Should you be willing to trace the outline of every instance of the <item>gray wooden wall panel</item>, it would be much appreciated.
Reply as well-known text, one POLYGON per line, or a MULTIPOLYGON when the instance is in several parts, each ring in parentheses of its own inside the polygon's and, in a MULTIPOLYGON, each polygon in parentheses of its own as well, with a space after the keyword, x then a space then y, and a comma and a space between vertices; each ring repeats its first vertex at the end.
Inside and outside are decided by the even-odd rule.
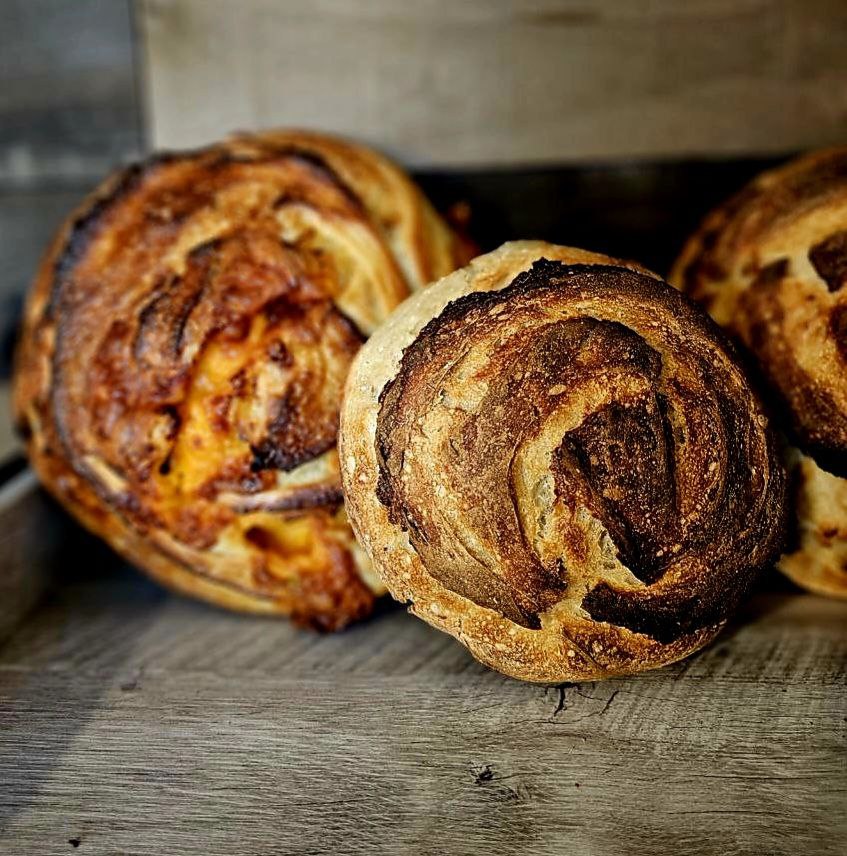
POLYGON ((131 5, 127 0, 2 0, 0 34, 0 183, 71 179, 99 174, 118 162, 139 153, 142 137, 136 90, 131 5))
POLYGON ((54 229, 88 189, 113 166, 140 155, 143 139, 138 93, 131 0, 0 0, 0 377, 8 371, 8 359, 22 295, 29 282, 40 255, 54 229))
POLYGON ((465 166, 693 155, 781 152, 847 140, 847 4, 841 0, 417 0, 413 4, 386 0, 243 0, 139 0, 140 30, 144 39, 148 110, 153 141, 160 146, 192 146, 237 128, 277 125, 309 126, 347 133, 388 149, 412 165, 465 166))

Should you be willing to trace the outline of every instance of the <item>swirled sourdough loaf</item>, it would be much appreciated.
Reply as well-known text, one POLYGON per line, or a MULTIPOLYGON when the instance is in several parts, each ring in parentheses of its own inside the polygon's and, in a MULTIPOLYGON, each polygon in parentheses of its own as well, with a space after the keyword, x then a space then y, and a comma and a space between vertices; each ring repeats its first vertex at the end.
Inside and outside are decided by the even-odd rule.
POLYGON ((778 566, 797 582, 818 592, 847 597, 847 483, 842 477, 847 475, 847 212, 847 148, 816 152, 760 175, 734 197, 711 213, 685 246, 671 273, 671 281, 699 302, 750 352, 774 395, 776 409, 784 428, 802 453, 793 456, 796 532, 795 542, 778 566))
POLYGON ((649 271, 591 253, 535 242, 509 243, 441 280, 400 307, 357 355, 347 383, 339 437, 342 475, 352 525, 392 594, 423 619, 459 638, 479 660, 512 676, 537 681, 593 679, 655 667, 683 657, 709 641, 723 625, 755 572, 775 558, 783 535, 785 479, 768 421, 729 345, 705 313, 649 271))
POLYGON ((303 623, 331 630, 367 613, 380 586, 352 536, 343 510, 336 442, 340 397, 349 364, 363 341, 409 292, 455 268, 466 252, 407 176, 383 157, 355 145, 315 134, 278 132, 236 138, 200 151, 162 155, 118 173, 98 188, 63 226, 41 265, 28 302, 16 369, 15 412, 33 463, 42 481, 80 521, 129 559, 173 587, 234 609, 290 614, 303 623))

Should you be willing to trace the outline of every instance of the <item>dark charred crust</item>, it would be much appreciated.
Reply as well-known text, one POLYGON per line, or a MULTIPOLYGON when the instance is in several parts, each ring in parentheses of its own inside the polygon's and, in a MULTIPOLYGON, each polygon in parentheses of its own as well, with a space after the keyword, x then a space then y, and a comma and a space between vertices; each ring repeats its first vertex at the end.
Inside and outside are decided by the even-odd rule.
POLYGON ((649 584, 659 579, 674 557, 669 549, 680 536, 675 521, 676 504, 673 453, 668 423, 657 404, 645 401, 639 406, 623 406, 615 402, 588 417, 580 428, 565 435, 563 442, 577 462, 577 467, 590 489, 585 499, 589 510, 606 524, 615 543, 622 562, 642 581, 649 584), (659 521, 645 519, 645 512, 660 517, 659 521), (650 496, 650 504, 645 504, 643 496, 650 496), (606 499, 609 494, 615 495, 618 499, 606 499))
POLYGON ((782 258, 770 263, 759 270, 755 278, 751 284, 750 288, 765 288, 777 284, 789 274, 790 262, 788 258, 782 258))
POLYGON ((840 230, 830 235, 810 248, 808 255, 810 261, 820 277, 824 280, 830 292, 836 292, 842 287, 847 279, 847 230, 840 230))
MULTIPOLYGON (((394 524, 405 530, 430 575, 449 589, 524 626, 540 629, 540 614, 560 600, 569 582, 565 563, 542 567, 522 529, 514 529, 516 499, 497 460, 537 431, 556 405, 555 387, 568 388, 597 376, 613 391, 616 377, 625 377, 642 392, 611 392, 612 398, 564 434, 550 461, 556 499, 569 509, 584 508, 607 529, 620 562, 645 584, 643 591, 618 592, 606 584, 593 587, 582 604, 591 617, 670 645, 723 622, 755 574, 778 555, 785 515, 785 481, 772 432, 753 421, 761 410, 753 392, 743 385, 741 361, 726 337, 702 311, 663 281, 617 265, 571 265, 541 259, 501 290, 472 292, 446 305, 404 350, 398 371, 379 394, 375 446, 378 467, 377 496, 394 524), (476 412, 457 411, 451 468, 465 455, 469 470, 456 470, 470 525, 496 553, 500 574, 491 574, 481 559, 458 572, 455 546, 445 555, 444 532, 430 508, 439 504, 426 494, 435 485, 416 482, 414 472, 406 473, 410 437, 434 404, 432 399, 466 344, 496 328, 498 344, 480 364, 487 391, 476 412), (683 319, 684 342, 667 332, 675 361, 685 361, 703 389, 682 387, 666 373, 663 355, 622 322, 587 316, 550 321, 550 308, 601 293, 611 303, 655 308, 650 317, 683 319), (671 589, 659 585, 673 566, 684 580, 671 589), (709 511, 686 512, 682 505, 705 505, 709 511), (679 470, 687 456, 696 462, 679 470), (518 539, 521 556, 510 547, 518 539), (545 308, 537 317, 532 307, 545 308)), ((570 522, 556 532, 571 554, 587 561, 586 532, 570 522)))
POLYGON ((709 589, 706 597, 686 597, 675 594, 642 598, 630 592, 617 592, 605 583, 596 587, 586 595, 582 604, 593 620, 627 628, 632 631, 645 635, 663 644, 670 644, 707 627, 720 624, 734 611, 741 593, 725 590, 709 589))
POLYGON ((843 361, 847 362, 847 305, 843 304, 839 304, 835 306, 830 314, 829 325, 830 331, 843 361))
MULTIPOLYGON (((276 157, 291 157, 312 170, 316 178, 333 185, 343 193, 349 203, 361 213, 365 212, 362 203, 358 196, 340 177, 319 154, 313 151, 299 148, 295 146, 274 147, 274 153, 276 157)), ((279 196, 273 206, 278 208, 290 202, 301 202, 305 201, 302 195, 289 191, 279 196)))
POLYGON ((175 278, 170 275, 159 280, 152 290, 152 296, 148 303, 140 310, 138 317, 138 325, 133 345, 133 353, 136 359, 142 359, 144 350, 145 334, 155 325, 161 304, 167 299, 167 295, 175 282, 175 278))
POLYGON ((277 340, 271 343, 267 352, 268 358, 274 363, 283 368, 287 368, 293 365, 293 358, 283 342, 277 340))
MULTIPOLYGON (((334 438, 319 443, 299 445, 296 440, 290 442, 286 439, 286 444, 282 445, 279 440, 269 438, 259 443, 251 446, 252 459, 250 465, 250 471, 256 473, 268 470, 279 470, 288 472, 313 459, 332 448, 335 444, 334 438)), ((276 436, 285 435, 285 423, 277 417, 269 428, 276 436)))
POLYGON ((837 403, 845 397, 840 367, 845 363, 836 301, 847 278, 847 229, 838 228, 837 216, 847 195, 847 150, 843 147, 809 154, 754 179, 745 189, 713 212, 690 241, 679 277, 687 293, 711 309, 714 296, 722 291, 729 296, 727 325, 749 348, 768 383, 781 425, 798 447, 828 470, 843 473, 847 465, 847 411, 837 403), (814 277, 800 263, 791 268, 789 259, 779 260, 756 272, 757 259, 779 245, 780 236, 794 235, 785 252, 795 245, 798 228, 806 230, 810 246, 805 254, 818 277, 814 277), (822 358, 816 341, 827 335, 833 337, 838 350, 838 362, 828 355, 822 358), (803 325, 794 324, 794 305, 801 296, 808 301, 803 325), (821 280, 832 298, 819 294, 821 280), (829 234, 820 234, 819 229, 833 229, 829 234))
POLYGON ((288 295, 283 295, 268 302, 262 309, 263 313, 268 320, 269 324, 276 325, 283 321, 290 321, 296 323, 302 320, 305 314, 306 309, 304 305, 288 295))
POLYGON ((316 485, 298 488, 277 499, 267 499, 260 497, 251 497, 241 502, 234 503, 231 508, 239 513, 247 513, 255 511, 278 512, 304 511, 311 509, 323 508, 333 512, 343 504, 343 494, 339 485, 316 485))
POLYGON ((138 325, 133 346, 133 355, 141 362, 145 362, 148 350, 157 359, 161 358, 161 341, 163 328, 167 329, 167 349, 170 359, 175 360, 180 356, 184 344, 185 328, 192 313, 203 299, 209 280, 208 265, 218 242, 211 242, 193 250, 189 255, 187 264, 188 272, 187 277, 178 277, 172 274, 162 278, 152 291, 151 299, 138 314, 138 325), (186 279, 190 279, 191 284, 187 284, 186 279))
POLYGON ((69 229, 62 249, 56 258, 53 273, 53 284, 46 314, 50 317, 54 316, 55 300, 62 285, 69 277, 88 249, 91 242, 97 233, 106 213, 117 201, 130 194, 141 184, 148 172, 155 164, 147 163, 128 166, 114 178, 111 188, 105 193, 96 197, 73 222, 69 229))
POLYGON ((202 300, 210 282, 214 275, 212 269, 215 257, 221 246, 221 240, 213 240, 193 248, 188 256, 187 262, 188 270, 195 274, 198 281, 195 287, 191 289, 186 299, 182 300, 172 323, 171 350, 174 355, 180 354, 183 348, 186 325, 192 313, 202 300))

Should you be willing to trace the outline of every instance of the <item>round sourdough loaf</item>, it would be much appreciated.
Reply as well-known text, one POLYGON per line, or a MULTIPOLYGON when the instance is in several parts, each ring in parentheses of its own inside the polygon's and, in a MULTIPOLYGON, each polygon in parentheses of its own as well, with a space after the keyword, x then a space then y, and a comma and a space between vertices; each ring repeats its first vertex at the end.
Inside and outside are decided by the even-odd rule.
POLYGON ((481 661, 514 677, 537 681, 596 679, 660 666, 688 655, 709 641, 723 626, 756 572, 777 557, 784 532, 785 477, 767 418, 727 340, 703 311, 649 271, 596 254, 537 242, 517 242, 479 258, 403 304, 358 353, 348 378, 342 415, 339 452, 348 511, 353 527, 390 592, 415 614, 459 639, 481 661))
POLYGON ((688 241, 672 271, 670 281, 696 300, 750 353, 772 393, 779 423, 800 451, 791 455, 795 537, 778 567, 799 584, 820 593, 847 598, 847 480, 847 364, 847 147, 812 153, 759 176, 727 202, 715 209, 688 241))
POLYGON ((41 265, 28 301, 16 368, 14 408, 32 462, 45 486, 85 525, 130 560, 172 587, 230 608, 287 615, 320 629, 335 629, 368 613, 381 586, 352 536, 343 510, 336 441, 341 394, 348 367, 363 341, 407 294, 467 260, 466 249, 434 212, 417 187, 399 168, 371 150, 304 131, 241 136, 195 152, 161 155, 121 171, 99 187, 64 224, 41 265))

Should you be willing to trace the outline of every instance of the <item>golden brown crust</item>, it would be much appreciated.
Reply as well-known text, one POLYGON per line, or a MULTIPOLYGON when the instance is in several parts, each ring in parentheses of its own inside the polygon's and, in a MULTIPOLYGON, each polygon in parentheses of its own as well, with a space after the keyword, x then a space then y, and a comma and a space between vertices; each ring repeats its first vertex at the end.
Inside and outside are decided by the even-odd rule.
POLYGON ((775 559, 783 536, 785 479, 767 419, 727 341, 705 314, 648 271, 595 254, 536 242, 518 242, 480 258, 405 303, 358 353, 347 381, 339 448, 347 506, 354 528, 392 594, 425 620, 459 638, 481 661, 517 678, 541 681, 593 679, 655 667, 683 657, 709 641, 723 625, 755 572, 775 559))
POLYGON ((847 287, 847 147, 812 153, 758 176, 749 185, 709 215, 684 248, 671 273, 671 281, 699 302, 749 351, 773 392, 781 426, 804 453, 794 456, 796 539, 789 553, 780 560, 779 567, 796 582, 816 592, 847 598, 847 483, 837 476, 847 475, 847 287))
POLYGON ((759 176, 735 196, 710 214, 685 246, 670 275, 670 281, 698 302, 752 352, 781 406, 782 416, 794 442, 822 467, 838 474, 847 475, 847 287, 847 147, 812 153, 759 176))
POLYGON ((779 560, 778 567, 794 582, 815 593, 840 598, 847 598, 847 480, 833 475, 819 468, 811 458, 795 450, 792 456, 791 478, 795 532, 790 548, 779 560))
POLYGON ((404 173, 381 156, 349 143, 301 131, 241 136, 201 151, 157 156, 106 180, 63 226, 39 269, 27 306, 15 377, 15 415, 43 483, 84 523, 132 561, 175 588, 232 608, 292 615, 301 622, 332 630, 368 613, 380 588, 345 521, 335 445, 340 400, 347 369, 365 337, 411 292, 463 262, 460 244, 404 173))

